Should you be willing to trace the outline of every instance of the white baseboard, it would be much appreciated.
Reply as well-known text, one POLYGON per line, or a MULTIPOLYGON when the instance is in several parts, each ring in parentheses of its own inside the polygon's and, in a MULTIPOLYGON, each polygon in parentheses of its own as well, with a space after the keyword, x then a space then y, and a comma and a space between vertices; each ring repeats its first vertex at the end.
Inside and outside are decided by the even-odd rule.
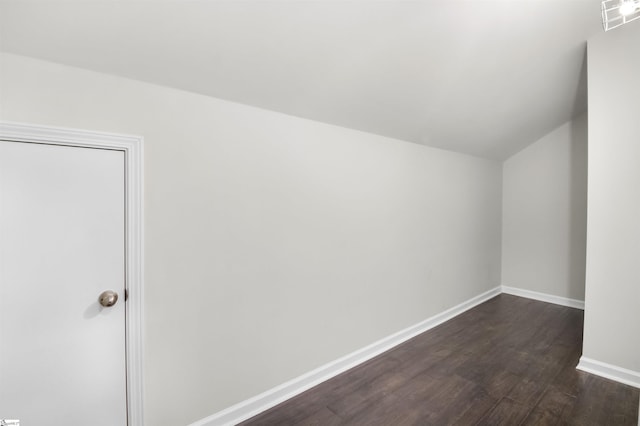
POLYGON ((258 395, 191 424, 190 426, 211 426, 234 425, 258 414, 319 384, 388 350, 488 300, 500 294, 502 288, 496 287, 430 318, 384 338, 370 345, 320 367, 258 395))
POLYGON ((582 356, 577 367, 577 369, 612 380, 638 388, 640 388, 640 372, 626 369, 582 356))
POLYGON ((502 285, 502 293, 518 296, 541 301, 560 305, 584 310, 585 306, 585 302, 581 300, 572 299, 523 289, 502 285))

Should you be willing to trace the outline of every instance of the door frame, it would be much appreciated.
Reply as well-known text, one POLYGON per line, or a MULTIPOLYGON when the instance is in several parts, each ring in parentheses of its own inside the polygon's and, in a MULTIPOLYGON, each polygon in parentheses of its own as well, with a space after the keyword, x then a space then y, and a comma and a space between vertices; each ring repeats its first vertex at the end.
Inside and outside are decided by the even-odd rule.
POLYGON ((143 222, 143 137, 56 127, 0 121, 0 140, 78 147, 116 150, 124 152, 125 165, 125 286, 127 294, 125 306, 125 327, 127 422, 129 426, 143 426, 143 312, 143 285, 144 281, 143 256, 144 243, 143 222))

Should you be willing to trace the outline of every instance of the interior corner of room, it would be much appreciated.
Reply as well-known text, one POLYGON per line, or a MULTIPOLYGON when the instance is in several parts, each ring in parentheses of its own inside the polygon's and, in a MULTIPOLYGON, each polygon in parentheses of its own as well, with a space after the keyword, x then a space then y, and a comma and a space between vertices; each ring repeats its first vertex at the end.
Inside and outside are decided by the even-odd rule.
MULTIPOLYGON (((578 64, 563 117, 547 117, 540 98, 523 98, 518 106, 522 124, 504 123, 504 132, 495 129, 514 106, 491 105, 491 90, 498 87, 519 90, 525 71, 512 79, 473 54, 473 42, 452 35, 450 49, 462 49, 479 66, 462 86, 476 97, 487 97, 474 114, 460 106, 465 121, 456 119, 456 102, 463 103, 461 92, 450 97, 429 85, 440 106, 417 100, 408 113, 400 106, 412 87, 399 84, 400 78, 415 78, 410 69, 400 72, 383 60, 388 69, 355 79, 348 67, 362 67, 380 51, 360 40, 362 51, 345 63, 306 73, 353 96, 368 97, 364 89, 381 85, 378 79, 390 72, 398 85, 371 95, 370 108, 360 113, 349 107, 347 96, 331 106, 324 89, 300 80, 283 82, 272 69, 273 92, 247 76, 260 72, 250 66, 277 59, 236 57, 239 72, 213 94, 197 90, 196 82, 180 81, 179 66, 164 74, 144 67, 166 53, 142 36, 135 41, 148 48, 127 67, 89 55, 73 59, 73 49, 63 47, 64 37, 45 44, 46 23, 30 37, 18 29, 18 22, 47 20, 32 2, 6 2, 0 6, 0 123, 19 123, 138 136, 144 139, 144 280, 143 371, 145 424, 155 426, 235 424, 261 412, 504 293, 583 310, 585 319, 580 370, 640 389, 640 117, 640 21, 575 41, 570 60, 578 64), (502 137, 506 131, 523 137, 498 147, 478 134, 478 144, 463 140, 465 125, 502 137), (439 130, 412 133, 425 113, 450 130, 452 142, 439 130), (506 86, 493 85, 482 92, 482 79, 497 72, 506 86), (534 130, 538 119, 547 124, 543 133, 534 130), (289 101, 273 106, 268 102, 281 96, 289 101), (238 90, 244 78, 256 85, 238 90)), ((412 65, 453 90, 464 73, 455 67, 435 72, 410 54, 422 43, 395 50, 392 32, 374 40, 389 60, 412 65)), ((269 25, 238 5, 220 1, 219 10, 264 28, 269 25)), ((414 34, 421 21, 398 8, 405 26, 398 39, 414 34)), ((322 56, 334 57, 317 33, 306 34, 322 56)), ((196 47, 175 52, 175 62, 203 53, 196 47)), ((199 29, 206 22, 191 9, 185 12, 199 29)), ((563 89, 542 84, 547 100, 563 89)), ((82 6, 90 19, 109 12, 82 6)), ((537 67, 551 82, 561 72, 537 67)), ((219 34, 230 34, 233 27, 217 20, 219 34)), ((345 18, 363 20, 352 3, 345 18)), ((385 28, 386 18, 373 14, 374 24, 385 28)), ((531 13, 543 13, 530 2, 522 2, 531 13)), ((100 45, 109 58, 116 46, 100 45)), ((232 41, 238 49, 246 49, 241 37, 232 41)), ((72 4, 44 7, 70 11, 72 4)), ((69 15, 59 14, 57 24, 68 23, 69 15)), ((264 49, 285 54, 264 40, 264 49)), ((545 47, 531 44, 542 59, 545 47)), ((162 14, 147 17, 151 26, 162 14)), ((326 42, 340 50, 339 39, 326 42)), ((435 49, 435 61, 447 50, 435 49)), ((262 10, 263 4, 242 3, 262 10)), ((213 78, 225 75, 208 69, 213 78)))

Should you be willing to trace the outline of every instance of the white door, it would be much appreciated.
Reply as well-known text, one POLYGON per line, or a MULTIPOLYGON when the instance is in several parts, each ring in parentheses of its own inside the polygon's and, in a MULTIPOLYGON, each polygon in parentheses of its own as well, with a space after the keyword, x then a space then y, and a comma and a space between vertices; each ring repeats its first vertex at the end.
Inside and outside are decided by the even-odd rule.
POLYGON ((127 424, 126 389, 124 282, 125 270, 125 206, 124 155, 122 151, 15 142, 0 141, 0 419, 20 419, 20 426, 123 426, 127 424), (103 307, 97 299, 104 290, 114 290, 120 297, 113 307, 103 307))

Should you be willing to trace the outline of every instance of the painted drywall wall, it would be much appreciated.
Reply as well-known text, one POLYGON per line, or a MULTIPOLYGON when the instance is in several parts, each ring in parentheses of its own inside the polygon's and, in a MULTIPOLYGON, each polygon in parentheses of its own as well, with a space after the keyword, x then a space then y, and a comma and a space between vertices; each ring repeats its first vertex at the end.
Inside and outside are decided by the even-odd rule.
POLYGON ((525 149, 503 162, 503 220, 502 243, 503 250, 502 273, 503 285, 575 300, 584 301, 586 244, 587 182, 587 115, 583 114, 575 119, 561 126, 525 149))
POLYGON ((640 106, 640 86, 637 81, 640 74, 640 23, 635 22, 599 35, 588 41, 589 139, 589 166, 588 215, 585 320, 583 351, 584 357, 640 373, 640 106))
POLYGON ((145 138, 146 300, 145 412, 147 424, 157 426, 187 424, 250 397, 482 293, 500 283, 501 207, 501 164, 490 161, 302 119, 180 91, 4 53, 0 60, 0 119, 140 135, 145 138))

